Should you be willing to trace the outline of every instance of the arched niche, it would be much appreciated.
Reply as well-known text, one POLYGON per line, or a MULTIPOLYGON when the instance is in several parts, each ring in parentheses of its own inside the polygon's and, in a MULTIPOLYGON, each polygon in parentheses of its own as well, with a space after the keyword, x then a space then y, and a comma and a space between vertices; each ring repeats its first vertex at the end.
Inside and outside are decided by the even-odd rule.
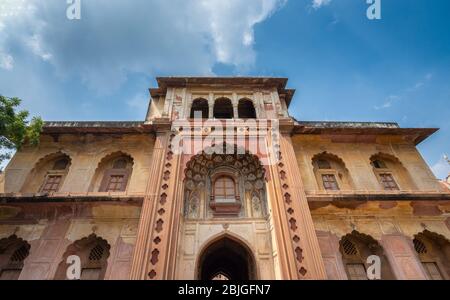
POLYGON ((339 157, 331 153, 326 152, 322 152, 314 156, 311 161, 313 168, 314 173, 319 189, 325 191, 354 190, 354 185, 350 173, 347 168, 343 160, 339 157))
POLYGON ((67 272, 69 265, 66 260, 70 256, 75 255, 79 257, 81 262, 80 269, 81 280, 103 280, 107 269, 107 260, 110 255, 110 249, 111 247, 106 240, 92 233, 90 236, 80 239, 69 245, 65 252, 56 272, 55 279, 60 280, 67 280, 67 272))
POLYGON ((133 169, 134 161, 130 154, 119 151, 105 156, 100 162, 97 167, 89 189, 92 192, 125 192, 129 184, 133 169))
POLYGON ((238 114, 240 119, 256 119, 257 117, 257 115, 255 107, 252 101, 244 98, 244 99, 239 100, 238 107, 238 114))
POLYGON ((224 144, 217 148, 216 146, 209 148, 195 156, 186 164, 184 180, 184 217, 188 219, 205 219, 219 217, 248 217, 261 218, 266 216, 267 210, 265 176, 265 171, 258 157, 247 152, 238 150, 236 146, 224 144), (234 185, 235 197, 234 203, 230 201, 223 203, 219 203, 215 197, 214 192, 214 181, 222 176, 227 176, 232 179, 234 185), (229 154, 221 154, 226 153, 225 149, 235 149, 229 154))
POLYGON ((339 243, 339 250, 342 256, 342 260, 349 280, 367 280, 367 270, 369 266, 366 259, 370 256, 375 255, 379 257, 381 261, 381 280, 391 280, 395 279, 392 269, 381 245, 371 236, 360 233, 357 231, 353 231, 353 232, 342 237, 339 243))
POLYGON ((51 193, 60 191, 69 171, 72 162, 70 156, 62 152, 56 152, 39 159, 27 177, 21 191, 23 193, 51 193))
POLYGON ((234 111, 233 107, 232 102, 230 99, 226 98, 220 98, 215 101, 214 106, 213 114, 215 119, 233 119, 234 117, 234 111))
POLYGON ((407 190, 412 190, 416 189, 416 187, 407 169, 406 169, 398 158, 390 154, 380 152, 370 157, 370 164, 375 175, 379 183, 380 188, 388 191, 407 190))
POLYGON ((197 261, 197 279, 202 280, 217 280, 217 276, 221 275, 228 280, 242 281, 245 280, 257 280, 257 274, 256 261, 252 250, 245 242, 229 234, 225 234, 215 238, 206 244, 199 253, 197 261))
POLYGON ((436 233, 426 230, 416 235, 415 235, 413 240, 414 248, 420 260, 429 280, 450 280, 450 241, 443 236, 436 233))
POLYGON ((209 117, 209 105, 208 100, 201 98, 199 98, 194 100, 191 107, 190 118, 193 119, 200 114, 200 118, 204 119, 208 119, 209 117))
POLYGON ((26 241, 22 239, 17 237, 15 234, 11 236, 0 240, 0 280, 15 280, 19 279, 22 270, 24 265, 24 261, 28 256, 31 248, 30 244, 26 241))

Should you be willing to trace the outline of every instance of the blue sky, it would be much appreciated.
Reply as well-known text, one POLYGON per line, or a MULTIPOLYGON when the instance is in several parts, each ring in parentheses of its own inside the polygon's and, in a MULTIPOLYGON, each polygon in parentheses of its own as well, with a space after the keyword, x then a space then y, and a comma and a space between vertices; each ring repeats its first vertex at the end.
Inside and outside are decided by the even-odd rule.
POLYGON ((440 131, 421 145, 420 150, 438 177, 443 178, 450 172, 450 168, 441 157, 450 151, 450 0, 382 0, 382 19, 370 21, 366 16, 367 5, 365 0, 137 0, 130 1, 110 0, 81 0, 81 20, 68 20, 66 16, 67 1, 53 0, 0 0, 0 94, 23 98, 23 107, 47 120, 143 120, 148 100, 148 87, 156 85, 154 77, 169 75, 228 75, 281 76, 290 78, 289 86, 298 90, 291 107, 291 115, 301 120, 371 121, 396 121, 403 127, 440 127, 440 131))

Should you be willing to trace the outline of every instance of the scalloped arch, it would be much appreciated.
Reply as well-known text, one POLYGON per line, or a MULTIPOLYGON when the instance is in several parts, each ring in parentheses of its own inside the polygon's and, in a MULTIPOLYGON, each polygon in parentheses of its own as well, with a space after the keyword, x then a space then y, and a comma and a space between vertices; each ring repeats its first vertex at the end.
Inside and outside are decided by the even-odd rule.
POLYGON ((22 244, 22 243, 31 247, 29 243, 24 239, 20 237, 19 237, 15 234, 13 234, 8 237, 0 239, 0 251, 2 251, 7 248, 15 244, 22 244))
MULTIPOLYGON (((424 236, 426 238, 430 239, 439 244, 439 242, 444 243, 449 243, 450 245, 450 241, 448 238, 441 234, 427 230, 424 230, 424 231, 414 234, 413 238, 424 236)), ((442 246, 441 244, 440 246, 442 246)))
POLYGON ((67 157, 69 160, 69 169, 72 163, 72 158, 68 152, 64 150, 60 150, 56 152, 54 152, 48 153, 48 154, 38 159, 33 166, 32 170, 30 171, 34 171, 38 166, 41 166, 46 163, 52 160, 62 157, 67 157))
POLYGON ((319 159, 324 158, 332 159, 332 160, 336 161, 343 166, 346 172, 350 172, 349 171, 343 159, 338 156, 338 155, 325 151, 324 151, 313 156, 311 160, 312 165, 314 166, 314 162, 319 159))
POLYGON ((341 237, 340 241, 343 241, 344 238, 355 238, 359 241, 364 243, 368 245, 374 244, 381 248, 382 249, 383 249, 380 243, 374 238, 370 235, 362 233, 356 230, 353 230, 352 232, 345 235, 341 237))
POLYGON ((258 164, 258 167, 262 169, 265 174, 267 170, 262 165, 260 160, 258 156, 253 154, 249 151, 237 146, 236 144, 229 144, 224 142, 220 145, 214 145, 206 147, 196 155, 192 156, 190 160, 186 162, 185 167, 184 165, 184 170, 185 176, 187 171, 189 171, 190 167, 189 166, 193 165, 198 157, 203 155, 204 156, 215 154, 218 149, 218 147, 220 147, 223 154, 223 155, 227 155, 226 151, 224 151, 230 147, 234 147, 234 153, 229 155, 235 155, 239 153, 238 155, 248 155, 252 157, 258 164), (240 150, 238 153, 238 149, 240 150), (243 153, 245 154, 240 154, 243 153))
MULTIPOLYGON (((101 245, 105 251, 100 261, 102 261, 102 276, 104 276, 108 264, 108 260, 111 256, 110 249, 111 251, 111 246, 106 239, 96 235, 95 233, 90 234, 90 235, 77 240, 68 245, 62 257, 62 259, 58 266, 55 276, 55 279, 66 279, 66 274, 67 266, 66 259, 71 255, 76 255, 80 256, 86 248, 92 245, 101 245)), ((83 260, 82 262, 82 268, 83 266, 83 260)))
POLYGON ((120 151, 110 152, 106 152, 109 153, 103 156, 99 159, 97 160, 96 165, 95 173, 94 174, 98 171, 99 167, 106 162, 116 158, 116 157, 125 156, 129 157, 131 160, 133 168, 134 166, 134 158, 132 155, 125 151, 119 150, 120 151))
POLYGON ((389 161, 397 163, 403 166, 403 163, 394 155, 387 153, 383 152, 379 152, 377 153, 372 155, 369 160, 372 162, 378 158, 389 160, 389 161))

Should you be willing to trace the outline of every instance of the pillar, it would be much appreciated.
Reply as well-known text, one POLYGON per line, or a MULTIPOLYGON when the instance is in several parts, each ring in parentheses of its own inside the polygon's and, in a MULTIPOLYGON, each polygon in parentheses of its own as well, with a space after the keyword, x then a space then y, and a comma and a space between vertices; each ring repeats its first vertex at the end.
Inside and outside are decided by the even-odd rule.
POLYGON ((279 135, 279 142, 272 142, 274 149, 279 148, 280 157, 278 161, 270 166, 270 172, 272 183, 271 194, 272 210, 276 231, 278 252, 282 279, 327 279, 324 264, 314 226, 304 190, 299 169, 289 133, 279 135))

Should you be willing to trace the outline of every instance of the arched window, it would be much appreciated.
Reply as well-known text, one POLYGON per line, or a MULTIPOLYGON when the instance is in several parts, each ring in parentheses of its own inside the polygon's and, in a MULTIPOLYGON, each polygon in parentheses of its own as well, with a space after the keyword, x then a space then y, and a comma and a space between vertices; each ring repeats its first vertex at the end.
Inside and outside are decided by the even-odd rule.
POLYGON ((214 183, 214 189, 215 201, 218 203, 224 203, 235 202, 236 200, 236 196, 235 183, 233 179, 231 177, 227 176, 220 176, 214 183))
POLYGON ((196 99, 195 101, 194 99, 191 109, 190 118, 193 119, 199 116, 203 119, 208 119, 209 117, 209 108, 208 101, 204 99, 196 99))
POLYGON ((110 246, 107 241, 93 234, 88 237, 76 241, 68 247, 65 253, 56 273, 55 279, 63 280, 67 278, 66 272, 68 267, 67 260, 69 256, 75 255, 80 258, 81 268, 80 280, 100 280, 104 279, 107 267, 107 260, 110 254, 110 246))
POLYGON ((123 155, 113 160, 110 168, 107 168, 104 173, 103 179, 99 191, 102 192, 124 192, 127 187, 133 164, 133 162, 130 157, 123 155))
POLYGON ((8 238, 0 239, 0 280, 15 280, 19 279, 22 269, 24 265, 24 260, 28 257, 30 248, 31 248, 30 244, 14 235, 8 238))
POLYGON ((239 118, 244 119, 254 119, 258 116, 256 116, 256 111, 252 101, 251 101, 247 99, 242 99, 241 101, 240 99, 238 106, 238 110, 239 118))
POLYGON ((51 167, 46 173, 45 177, 40 189, 40 193, 53 193, 59 191, 66 176, 68 172, 68 169, 70 165, 70 158, 64 155, 64 156, 52 160, 47 165, 51 167))
POLYGON ((339 249, 341 253, 345 269, 349 280, 367 280, 367 269, 369 266, 366 259, 370 256, 375 255, 379 257, 381 261, 381 280, 388 280, 395 279, 392 270, 381 245, 369 235, 362 234, 354 230, 352 233, 345 236, 341 239, 339 249))
POLYGON ((221 98, 221 99, 216 100, 214 106, 214 118, 219 119, 230 119, 234 118, 234 115, 232 103, 230 99, 225 98, 221 98))
POLYGON ((217 173, 212 176, 212 190, 211 197, 210 206, 214 213, 214 216, 235 216, 239 215, 242 206, 238 192, 238 185, 235 178, 235 175, 227 172, 223 173, 222 171, 217 173))
POLYGON ((351 190, 353 185, 349 172, 346 168, 344 162, 340 158, 335 155, 326 152, 313 156, 312 163, 314 168, 314 172, 320 189, 327 191, 351 190))
POLYGON ((378 154, 371 157, 370 161, 374 172, 382 188, 387 191, 396 191, 400 190, 398 179, 403 177, 403 185, 409 185, 412 189, 411 181, 409 177, 407 172, 396 158, 386 154, 378 154))
POLYGON ((422 264, 429 280, 443 280, 450 279, 450 242, 443 237, 429 231, 424 231, 424 232, 416 235, 413 241, 414 247, 422 264))

